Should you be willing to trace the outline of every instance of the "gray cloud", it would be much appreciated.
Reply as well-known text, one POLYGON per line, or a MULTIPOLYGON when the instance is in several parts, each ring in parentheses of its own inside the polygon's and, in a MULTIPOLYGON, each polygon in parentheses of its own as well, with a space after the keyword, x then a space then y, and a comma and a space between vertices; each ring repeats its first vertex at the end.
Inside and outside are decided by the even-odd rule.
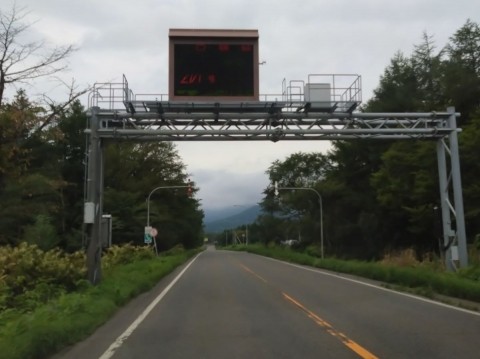
POLYGON ((197 195, 204 207, 210 209, 217 209, 236 205, 243 206, 247 206, 255 204, 259 202, 263 196, 262 192, 268 185, 268 179, 266 175, 260 172, 252 173, 245 173, 231 172, 227 170, 220 170, 211 169, 207 170, 196 170, 193 176, 193 180, 200 185, 200 189, 197 195))

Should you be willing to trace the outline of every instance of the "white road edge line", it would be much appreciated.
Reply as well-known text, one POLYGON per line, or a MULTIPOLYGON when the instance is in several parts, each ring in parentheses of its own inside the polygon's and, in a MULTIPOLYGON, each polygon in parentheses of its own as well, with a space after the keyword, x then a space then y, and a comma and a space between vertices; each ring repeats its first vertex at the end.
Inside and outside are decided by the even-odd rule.
POLYGON ((203 252, 201 252, 194 257, 190 262, 170 283, 148 306, 130 325, 110 346, 98 359, 110 359, 114 355, 116 350, 123 344, 134 331, 169 291, 194 262, 203 252))
POLYGON ((364 282, 339 275, 329 273, 320 269, 306 267, 292 263, 287 262, 279 260, 274 258, 261 256, 267 259, 278 262, 301 269, 336 278, 348 281, 380 290, 392 293, 414 299, 447 308, 475 315, 480 316, 479 312, 474 311, 458 307, 418 296, 393 290, 376 285, 364 282))

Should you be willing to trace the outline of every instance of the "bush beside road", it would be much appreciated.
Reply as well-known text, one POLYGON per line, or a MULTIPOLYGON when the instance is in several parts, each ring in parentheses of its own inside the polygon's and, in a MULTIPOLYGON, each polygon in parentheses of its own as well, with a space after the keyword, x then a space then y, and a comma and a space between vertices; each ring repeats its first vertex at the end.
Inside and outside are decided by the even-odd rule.
POLYGON ((244 251, 294 263, 362 277, 382 282, 384 286, 394 289, 410 292, 430 298, 445 301, 449 304, 463 306, 469 309, 480 310, 480 282, 478 266, 472 266, 466 269, 455 273, 445 272, 438 263, 433 261, 423 262, 418 262, 414 260, 404 261, 402 265, 392 259, 376 262, 369 262, 353 260, 344 260, 333 258, 322 259, 315 255, 317 251, 312 247, 302 251, 297 251, 285 246, 275 246, 255 245, 241 246, 237 245, 224 248, 231 250, 244 251))
MULTIPOLYGON (((4 301, 4 306, 0 310, 0 357, 9 359, 44 358, 85 338, 106 321, 121 307, 133 298, 153 287, 159 280, 192 257, 198 250, 186 251, 181 248, 177 248, 158 257, 154 256, 151 248, 126 245, 121 247, 114 247, 103 257, 104 279, 99 285, 93 286, 84 280, 78 280, 77 275, 85 270, 78 260, 79 254, 72 256, 78 266, 78 271, 71 269, 72 278, 76 278, 75 285, 69 291, 62 283, 64 273, 57 271, 57 278, 53 277, 55 263, 51 263, 47 266, 49 275, 38 270, 33 284, 24 279, 32 273, 35 260, 39 267, 42 258, 57 258, 61 266, 72 267, 62 253, 42 253, 34 246, 23 247, 21 256, 15 255, 17 267, 25 268, 25 273, 16 272, 12 275, 4 272, 0 279, 1 288, 5 289, 3 295, 11 300, 11 287, 6 286, 10 282, 14 283, 23 282, 28 289, 18 296, 15 307, 13 301, 4 301), (45 284, 39 286, 40 281, 45 284), (11 305, 6 307, 7 302, 11 305)), ((5 252, 3 258, 5 262, 13 256, 5 252)), ((20 290, 18 285, 15 290, 20 290)), ((68 283, 72 282, 69 278, 68 283)))

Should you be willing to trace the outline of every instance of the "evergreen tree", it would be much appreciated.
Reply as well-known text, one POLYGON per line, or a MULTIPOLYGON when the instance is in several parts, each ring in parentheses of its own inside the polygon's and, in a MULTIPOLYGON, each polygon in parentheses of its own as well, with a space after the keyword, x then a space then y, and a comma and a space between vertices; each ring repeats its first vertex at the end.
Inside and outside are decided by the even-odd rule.
POLYGON ((480 106, 480 26, 469 19, 450 39, 450 43, 444 48, 449 57, 443 62, 443 80, 445 92, 445 96, 449 105, 453 105, 461 115, 458 125, 462 126, 468 123, 470 119, 474 114, 478 114, 478 110, 480 106))
MULTIPOLYGON (((106 147, 105 156, 105 199, 104 212, 112 214, 115 243, 132 242, 138 244, 143 242, 143 228, 147 222, 147 198, 150 192, 157 187, 180 186, 187 185, 188 176, 185 172, 185 167, 178 155, 174 146, 171 142, 137 144, 125 143, 111 143, 106 147)), ((189 248, 202 244, 202 226, 203 214, 199 209, 199 204, 197 200, 188 196, 187 188, 168 188, 155 191, 150 198, 150 224, 158 229, 157 245, 162 249, 167 249, 180 243, 189 248)), ((197 191, 193 186, 193 192, 197 191)))

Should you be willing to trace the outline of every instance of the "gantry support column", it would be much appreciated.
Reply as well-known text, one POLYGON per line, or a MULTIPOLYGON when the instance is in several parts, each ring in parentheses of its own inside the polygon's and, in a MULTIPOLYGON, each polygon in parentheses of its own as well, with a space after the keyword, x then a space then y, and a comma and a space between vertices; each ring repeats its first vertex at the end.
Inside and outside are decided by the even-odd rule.
POLYGON ((448 136, 448 145, 443 138, 437 141, 437 154, 439 174, 439 179, 443 233, 443 241, 445 253, 445 265, 448 270, 456 270, 455 261, 459 261, 460 267, 465 268, 468 264, 468 256, 463 204, 458 139, 455 111, 454 107, 450 107, 446 110, 451 114, 448 120, 448 125, 452 130, 448 136), (450 159, 450 166, 448 166, 447 153, 450 159), (452 216, 455 221, 455 226, 452 226, 452 216), (453 196, 453 204, 450 198, 453 196))
POLYGON ((99 107, 92 107, 90 115, 90 127, 88 157, 86 200, 84 210, 84 221, 86 230, 87 248, 87 268, 88 280, 93 284, 99 283, 102 275, 101 270, 101 252, 102 248, 101 233, 102 203, 102 190, 103 182, 102 178, 103 166, 102 159, 103 155, 102 146, 102 139, 98 136, 98 132, 100 121, 98 115, 99 111, 99 107))

